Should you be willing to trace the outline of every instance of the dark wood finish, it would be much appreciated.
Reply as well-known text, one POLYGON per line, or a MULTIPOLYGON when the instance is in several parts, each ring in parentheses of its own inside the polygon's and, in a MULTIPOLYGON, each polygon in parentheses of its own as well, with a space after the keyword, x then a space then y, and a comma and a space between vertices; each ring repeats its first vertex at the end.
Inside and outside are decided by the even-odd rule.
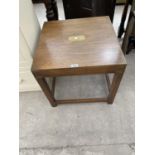
POLYGON ((113 21, 113 17, 114 13, 116 0, 63 0, 64 7, 66 19, 81 18, 85 17, 102 16, 109 16, 111 20, 112 21, 113 21))
POLYGON ((94 17, 92 18, 73 19, 71 20, 46 22, 43 27, 40 37, 39 43, 35 53, 32 67, 32 71, 47 97, 48 97, 51 104, 55 106, 57 103, 76 102, 92 102, 105 101, 112 104, 122 76, 126 66, 126 61, 122 52, 109 17, 94 17), (43 79, 47 77, 65 76, 72 75, 95 74, 99 74, 100 73, 114 73, 115 75, 112 84, 109 86, 110 88, 109 96, 107 98, 103 98, 95 99, 97 98, 88 99, 56 100, 52 95, 49 97, 50 94, 52 94, 47 83, 43 79), (69 39, 70 37, 75 39, 73 41, 69 39), (82 40, 78 39, 82 37, 82 40))
POLYGON ((124 26, 126 19, 129 6, 129 5, 133 3, 133 0, 126 0, 126 1, 123 12, 122 16, 121 21, 118 32, 118 38, 121 38, 123 34, 125 31, 124 26))
POLYGON ((133 0, 132 6, 131 9, 129 16, 129 20, 128 21, 127 26, 123 40, 122 47, 122 51, 123 49, 124 54, 128 54, 130 50, 135 48, 135 1, 133 0))
POLYGON ((43 3, 43 0, 32 0, 33 3, 43 3))
POLYGON ((134 35, 135 31, 135 18, 136 17, 132 16, 129 21, 127 25, 127 27, 124 37, 122 45, 122 49, 124 53, 124 54, 128 54, 131 49, 135 47, 133 46, 130 50, 130 41, 131 43, 130 38, 133 38, 133 44, 135 44, 135 33, 134 35))
POLYGON ((121 37, 124 32, 124 25, 126 18, 129 5, 129 0, 126 0, 126 1, 123 12, 122 16, 121 21, 118 32, 118 38, 122 38, 121 37))
POLYGON ((48 20, 49 21, 54 20, 58 20, 58 12, 57 5, 55 0, 43 0, 44 3, 46 8, 46 16, 48 20))

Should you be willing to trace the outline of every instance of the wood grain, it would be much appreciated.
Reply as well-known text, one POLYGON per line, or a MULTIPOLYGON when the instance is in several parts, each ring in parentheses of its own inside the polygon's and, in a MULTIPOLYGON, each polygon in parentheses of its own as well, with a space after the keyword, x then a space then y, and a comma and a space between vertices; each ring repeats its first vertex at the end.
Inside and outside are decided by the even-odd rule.
POLYGON ((110 20, 109 17, 96 17, 94 18, 88 18, 76 19, 61 21, 56 21, 48 22, 44 23, 43 29, 41 33, 38 45, 35 53, 32 67, 32 71, 35 77, 52 106, 56 106, 57 104, 66 103, 92 102, 104 102, 113 103, 116 94, 126 66, 126 61, 119 44, 110 20), (77 75, 92 74, 99 74, 102 73, 108 74, 109 73, 114 73, 114 77, 112 83, 110 83, 109 79, 106 75, 109 91, 109 95, 104 98, 73 99, 60 100, 56 100, 54 97, 55 77, 60 76, 77 75), (53 84, 53 88, 51 91, 45 79, 47 77, 54 77, 53 84))
POLYGON ((56 100, 57 105, 58 104, 71 103, 86 103, 90 102, 88 103, 99 102, 105 102, 108 100, 105 98, 89 98, 85 99, 70 99, 60 100, 56 100))
POLYGON ((78 68, 86 70, 86 69, 91 71, 91 68, 99 67, 101 69, 106 67, 119 67, 127 63, 126 62, 124 56, 122 52, 110 20, 109 17, 97 17, 93 18, 88 18, 76 19, 61 21, 53 21, 44 23, 43 29, 40 38, 38 46, 34 56, 34 59, 32 68, 33 72, 42 72, 47 71, 51 73, 60 70, 66 70, 68 75, 69 70, 74 72, 78 68), (73 42, 68 40, 69 37, 75 35, 83 35, 87 38, 83 41, 73 42), (72 69, 70 66, 73 64, 78 64, 80 67, 72 69))

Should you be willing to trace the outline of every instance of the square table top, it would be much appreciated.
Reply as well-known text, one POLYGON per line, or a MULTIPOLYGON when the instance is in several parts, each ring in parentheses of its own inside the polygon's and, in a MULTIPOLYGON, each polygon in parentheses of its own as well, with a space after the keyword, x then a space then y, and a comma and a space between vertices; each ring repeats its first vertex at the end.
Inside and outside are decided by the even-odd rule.
POLYGON ((42 71, 57 70, 61 69, 80 68, 103 67, 112 66, 110 67, 117 66, 126 65, 126 61, 115 33, 111 22, 109 16, 94 17, 86 18, 73 19, 61 21, 55 21, 45 22, 42 29, 36 51, 35 51, 32 68, 32 72, 42 71))

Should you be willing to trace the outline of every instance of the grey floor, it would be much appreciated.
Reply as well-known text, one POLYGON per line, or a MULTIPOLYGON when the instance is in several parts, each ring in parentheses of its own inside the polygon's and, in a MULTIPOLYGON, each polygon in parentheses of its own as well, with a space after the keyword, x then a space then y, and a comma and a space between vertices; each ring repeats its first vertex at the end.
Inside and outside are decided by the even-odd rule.
MULTIPOLYGON (((44 95, 41 91, 20 93, 20 155, 134 155, 134 95, 135 67, 134 52, 132 52, 128 55, 126 55, 128 65, 123 78, 119 89, 113 105, 109 105, 104 103, 94 103, 68 104, 60 105, 56 108, 52 108, 44 95)), ((106 85, 104 81, 104 75, 97 75, 93 76, 73 77, 58 78, 56 90, 56 98, 67 98, 71 96, 77 97, 78 96, 99 96, 105 94, 106 96, 106 85)), ((45 10, 42 4, 34 5, 41 27, 45 16, 45 10)), ((116 7, 114 22, 114 28, 117 30, 123 7, 116 7)), ((62 13, 60 19, 63 19, 63 12, 61 9, 61 4, 59 0, 59 8, 62 13)))

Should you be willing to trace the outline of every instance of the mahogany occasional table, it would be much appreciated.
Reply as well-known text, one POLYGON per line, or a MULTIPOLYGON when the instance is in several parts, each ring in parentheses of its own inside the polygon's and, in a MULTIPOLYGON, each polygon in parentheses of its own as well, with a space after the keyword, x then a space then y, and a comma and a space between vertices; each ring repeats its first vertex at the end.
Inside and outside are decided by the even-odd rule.
POLYGON ((106 102, 110 104, 113 103, 116 94, 121 80, 126 67, 126 61, 121 49, 113 28, 112 24, 108 16, 102 17, 94 17, 88 18, 74 19, 62 21, 55 21, 45 22, 42 30, 37 48, 34 57, 32 68, 32 72, 39 84, 52 106, 57 106, 57 104, 66 103, 91 102, 106 102), (59 76, 85 75, 88 74, 99 74, 101 73, 105 73, 108 86, 109 90, 109 95, 104 98, 91 98, 77 99, 57 100, 54 96, 55 78, 59 76), (45 78, 53 76, 53 82, 51 89, 45 78), (111 83, 108 75, 110 73, 114 73, 113 78, 111 83))

